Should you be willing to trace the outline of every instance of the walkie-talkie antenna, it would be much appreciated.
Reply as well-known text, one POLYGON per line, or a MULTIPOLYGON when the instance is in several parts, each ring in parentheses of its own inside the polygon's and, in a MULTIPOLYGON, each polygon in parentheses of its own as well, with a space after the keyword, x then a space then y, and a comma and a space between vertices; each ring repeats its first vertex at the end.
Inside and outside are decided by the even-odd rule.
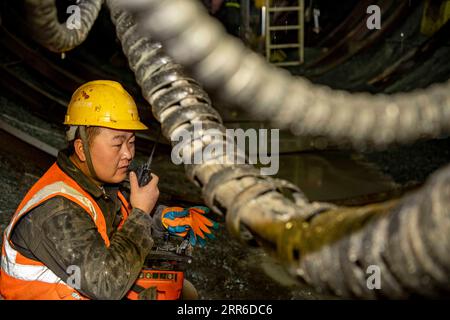
POLYGON ((156 149, 156 147, 158 143, 162 132, 161 128, 160 127, 158 135, 152 148, 152 149, 151 153, 147 162, 148 169, 150 169, 150 168, 152 161, 154 153, 156 149))
POLYGON ((137 175, 139 186, 142 187, 146 185, 150 182, 152 178, 151 173, 151 166, 153 158, 153 156, 160 138, 162 132, 161 128, 159 128, 159 132, 154 144, 150 155, 149 158, 145 164, 140 166, 137 171, 137 175))

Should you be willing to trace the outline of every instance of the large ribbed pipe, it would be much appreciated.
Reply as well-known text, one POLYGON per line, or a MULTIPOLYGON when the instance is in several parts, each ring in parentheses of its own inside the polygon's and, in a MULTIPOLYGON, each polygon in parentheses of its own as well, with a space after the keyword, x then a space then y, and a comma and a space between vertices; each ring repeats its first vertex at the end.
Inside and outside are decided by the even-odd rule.
MULTIPOLYGON (((433 177, 422 190, 401 200, 355 208, 337 207, 324 203, 309 203, 298 188, 285 181, 260 176, 257 170, 249 165, 234 165, 230 162, 219 164, 216 158, 199 165, 186 165, 188 177, 201 187, 206 204, 218 212, 225 214, 229 230, 243 241, 256 241, 268 251, 275 254, 284 262, 292 275, 321 292, 345 297, 368 298, 404 298, 413 295, 436 296, 449 295, 450 286, 448 274, 450 269, 450 214, 448 208, 450 184, 450 168, 445 169, 433 177), (367 284, 373 265, 379 272, 381 289, 371 290, 367 284)), ((138 33, 138 27, 131 14, 117 7, 114 0, 108 0, 108 6, 125 54, 147 101, 151 104, 154 117, 162 122, 163 134, 169 139, 180 129, 193 130, 195 123, 202 123, 204 129, 224 130, 220 116, 215 112, 207 95, 198 84, 184 73, 182 68, 166 55, 160 43, 138 33)), ((179 152, 190 155, 195 148, 204 148, 211 140, 207 135, 192 141, 193 149, 184 148, 179 152)))
POLYGON ((244 46, 240 41, 228 35, 218 22, 209 16, 197 0, 128 0, 122 2, 129 6, 134 3, 141 3, 142 13, 142 29, 163 44, 168 53, 178 62, 192 70, 193 76, 210 89, 219 92, 225 101, 242 107, 260 119, 269 120, 277 127, 288 128, 295 134, 322 135, 334 139, 347 139, 357 146, 369 143, 384 145, 395 142, 405 143, 424 137, 436 137, 449 132, 450 120, 450 82, 434 85, 424 90, 389 95, 362 93, 351 93, 313 84, 305 78, 294 77, 286 71, 269 65, 263 58, 244 46))
MULTIPOLYGON (((73 26, 69 26, 65 23, 59 23, 57 15, 57 9, 55 4, 55 0, 25 0, 27 15, 27 21, 30 30, 33 34, 35 40, 48 49, 55 52, 64 52, 69 51, 81 44, 86 38, 97 17, 102 5, 103 0, 80 0, 77 6, 77 15, 79 12, 80 23, 73 26)), ((76 13, 72 11, 68 13, 76 13)))

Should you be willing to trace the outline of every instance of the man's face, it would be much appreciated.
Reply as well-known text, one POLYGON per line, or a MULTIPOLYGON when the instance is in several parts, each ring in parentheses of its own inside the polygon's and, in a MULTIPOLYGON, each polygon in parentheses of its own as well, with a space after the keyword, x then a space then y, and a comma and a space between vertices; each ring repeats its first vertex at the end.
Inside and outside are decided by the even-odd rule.
POLYGON ((135 154, 135 135, 133 131, 126 131, 106 128, 102 128, 99 134, 95 136, 90 146, 90 151, 93 163, 97 176, 102 182, 109 183, 120 183, 126 178, 128 167, 135 154))

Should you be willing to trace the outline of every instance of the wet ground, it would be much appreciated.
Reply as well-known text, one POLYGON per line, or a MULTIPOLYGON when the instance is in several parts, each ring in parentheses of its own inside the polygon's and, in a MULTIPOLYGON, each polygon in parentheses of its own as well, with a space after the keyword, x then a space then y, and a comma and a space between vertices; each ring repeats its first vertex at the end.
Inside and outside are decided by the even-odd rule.
MULTIPOLYGON (((389 149, 388 151, 359 153, 344 151, 307 152, 282 156, 279 175, 298 184, 312 200, 353 200, 365 195, 382 194, 410 185, 417 185, 423 182, 432 171, 450 161, 449 138, 389 149)), ((195 249, 193 262, 187 272, 187 276, 197 288, 202 299, 310 299, 327 298, 309 289, 296 285, 277 262, 260 249, 247 247, 230 237, 222 222, 217 234, 217 239, 209 242, 205 249, 195 249)), ((9 218, 28 189, 55 159, 33 148, 0 130, 0 186, 3 191, 0 195, 0 224, 1 230, 7 225, 9 218)), ((30 114, 19 104, 14 103, 5 97, 0 97, 1 120, 40 138, 57 148, 64 146, 62 132, 59 128, 43 124, 44 120, 30 114)), ((195 203, 201 203, 200 190, 192 185, 185 177, 183 167, 173 165, 167 152, 159 151, 155 157, 154 170, 160 177, 162 194, 161 199, 170 199, 174 194, 184 199, 189 199, 195 203)), ((145 155, 139 155, 139 159, 145 159, 145 155)))
MULTIPOLYGON (((262 250, 247 248, 231 238, 222 224, 217 233, 217 239, 209 243, 206 248, 194 250, 194 257, 192 265, 188 269, 187 276, 197 288, 202 299, 305 299, 314 297, 310 290, 306 289, 291 288, 292 283, 288 282, 288 286, 280 284, 265 274, 261 266, 262 261, 264 267, 271 272, 280 274, 280 268, 275 264, 270 264, 270 260, 262 250)), ((24 152, 30 151, 29 147, 16 140, 10 141, 11 137, 0 130, 0 169, 1 179, 0 186, 3 191, 0 196, 0 228, 2 232, 8 223, 11 216, 19 202, 29 188, 45 170, 46 166, 53 161, 53 157, 47 157, 35 149, 36 158, 41 158, 41 163, 29 164, 29 155, 24 152), (7 141, 12 142, 15 149, 14 154, 8 152, 12 145, 3 143, 7 141)))
MULTIPOLYGON (((201 299, 301 299, 318 298, 309 289, 295 287, 281 268, 260 249, 245 247, 230 237, 222 223, 216 234, 217 239, 208 243, 207 248, 195 249, 193 263, 188 269, 187 278, 191 280, 197 288, 201 299), (277 279, 275 280, 265 273, 266 271, 277 279)), ((47 156, 38 150, 29 150, 29 146, 0 130, 0 171, 1 177, 0 186, 3 191, 0 195, 0 227, 2 233, 10 218, 19 202, 29 188, 54 160, 51 156, 47 156), (31 164, 30 157, 30 151, 35 155, 31 164), (10 151, 14 146, 14 153, 10 151)), ((160 173, 161 181, 167 181, 170 176, 160 173)), ((193 188, 185 184, 185 190, 193 188)))
MULTIPOLYGON (((193 263, 188 269, 187 276, 198 289, 201 299, 308 299, 317 297, 309 289, 295 287, 281 268, 260 249, 245 247, 230 237, 222 223, 216 234, 218 239, 210 242, 205 249, 195 249, 193 263), (273 279, 267 273, 278 279, 273 279)), ((0 195, 0 228, 2 232, 8 223, 10 218, 18 204, 29 188, 45 171, 53 163, 54 158, 8 134, 0 129, 0 187, 3 191, 0 195)), ((16 104, 3 97, 0 97, 1 114, 0 119, 33 135, 37 135, 48 143, 59 148, 63 146, 62 133, 56 128, 51 128, 42 123, 42 119, 26 113, 20 104, 16 104), (35 131, 41 132, 39 136, 35 131), (17 118, 12 118, 15 113, 17 118)), ((200 190, 192 185, 185 177, 183 167, 171 164, 169 155, 156 152, 154 170, 161 178, 161 190, 163 199, 176 192, 178 196, 194 199, 200 204, 200 190)), ((144 159, 144 155, 140 155, 140 159, 144 159)))
MULTIPOLYGON (((281 150, 279 177, 292 181, 302 189, 311 200, 332 201, 350 204, 359 204, 386 199, 394 194, 398 196, 405 189, 416 187, 423 183, 431 172, 450 162, 450 138, 420 142, 407 146, 390 147, 387 151, 367 151, 359 153, 349 150, 334 150, 318 151, 329 146, 321 140, 300 139, 282 131, 281 150)), ((209 242, 205 249, 195 249, 193 262, 186 275, 198 289, 201 299, 312 299, 327 298, 294 283, 279 264, 260 249, 246 247, 230 237, 222 222, 216 240, 209 242)), ((409 18, 378 47, 358 55, 322 77, 312 80, 348 90, 376 90, 367 85, 366 81, 397 60, 409 50, 423 42, 425 38, 419 34, 417 21, 420 21, 421 8, 417 8, 409 18)), ((29 146, 0 130, 0 229, 3 230, 21 199, 29 188, 55 159, 37 150, 30 150, 29 146)), ((25 106, 17 103, 15 99, 3 97, 0 90, 0 119, 17 128, 58 148, 64 147, 63 133, 60 127, 51 125, 44 119, 31 115, 25 106)), ((202 203, 200 190, 186 179, 183 167, 172 165, 169 152, 157 149, 153 169, 160 177, 161 201, 187 201, 191 203, 202 203)), ((420 65, 401 80, 386 88, 386 92, 395 92, 426 86, 431 83, 448 79, 450 46, 442 46, 428 61, 420 65)), ((243 112, 221 107, 215 104, 225 120, 226 127, 255 127, 255 123, 246 119, 243 112)), ((115 57, 118 73, 111 72, 112 58, 100 57, 109 73, 135 84, 130 71, 124 76, 123 68, 126 64, 119 52, 115 57)), ((102 68, 96 55, 91 55, 86 55, 94 60, 85 62, 102 68)), ((313 51, 306 49, 307 59, 313 51)), ((144 155, 138 155, 139 160, 145 160, 144 155)), ((112 43, 115 39, 111 38, 104 42, 112 43)), ((258 124, 259 129, 266 124, 258 124)), ((98 42, 93 43, 98 49, 98 42)))

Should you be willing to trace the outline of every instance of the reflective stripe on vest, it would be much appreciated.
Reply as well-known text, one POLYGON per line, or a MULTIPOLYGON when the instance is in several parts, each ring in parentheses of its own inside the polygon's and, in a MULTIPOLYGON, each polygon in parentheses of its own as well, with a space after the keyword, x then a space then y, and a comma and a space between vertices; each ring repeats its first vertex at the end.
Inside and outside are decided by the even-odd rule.
POLYGON ((235 8, 240 9, 240 4, 241 3, 232 1, 228 1, 225 3, 225 7, 231 8, 235 8))
POLYGON ((55 275, 52 271, 45 266, 26 265, 22 265, 16 262, 17 251, 10 245, 11 229, 24 214, 44 201, 57 195, 66 195, 75 199, 89 209, 95 223, 98 215, 91 201, 73 188, 61 181, 58 181, 39 190, 13 218, 5 231, 5 236, 4 240, 5 248, 5 256, 2 257, 2 267, 7 274, 15 278, 28 281, 39 281, 49 283, 58 283, 62 281, 59 277, 55 275))
POLYGON ((15 224, 22 216, 22 215, 42 202, 57 195, 66 195, 70 198, 74 198, 86 207, 87 207, 92 215, 94 222, 96 222, 98 215, 93 204, 89 199, 73 188, 61 181, 58 181, 39 190, 26 204, 13 218, 6 231, 9 240, 11 226, 15 224))
MULTIPOLYGON (((63 172, 55 163, 28 192, 5 231, 2 251, 0 284, 1 294, 6 298, 27 299, 31 298, 42 299, 84 299, 77 291, 69 286, 60 278, 42 263, 25 257, 13 248, 11 241, 11 232, 19 220, 31 210, 51 198, 58 196, 65 197, 81 206, 91 217, 107 247, 109 243, 104 217, 99 206, 90 199, 90 195, 85 191, 72 179, 63 172), (32 294, 28 286, 33 283, 32 294)), ((122 224, 127 217, 129 204, 119 191, 118 195, 122 204, 121 209, 123 216, 122 224)))
POLYGON ((2 256, 1 266, 2 270, 11 277, 22 280, 29 281, 38 281, 48 283, 59 283, 64 282, 44 265, 40 266, 36 265, 23 265, 16 262, 16 257, 18 252, 11 247, 8 241, 6 241, 4 246, 5 250, 5 256, 2 256))

